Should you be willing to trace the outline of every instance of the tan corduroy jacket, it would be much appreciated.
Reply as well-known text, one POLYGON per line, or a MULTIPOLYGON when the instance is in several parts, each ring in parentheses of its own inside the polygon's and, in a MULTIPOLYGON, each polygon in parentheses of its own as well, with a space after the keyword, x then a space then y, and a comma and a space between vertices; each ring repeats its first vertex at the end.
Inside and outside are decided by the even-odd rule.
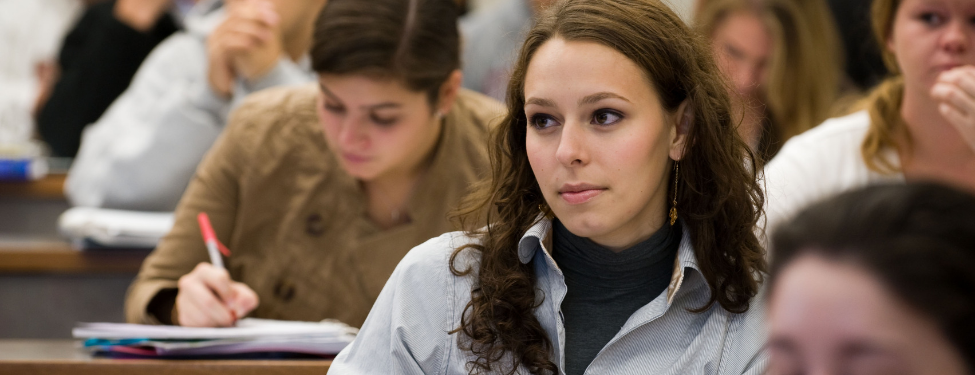
POLYGON ((429 169, 419 181, 407 206, 410 222, 383 232, 367 217, 365 197, 355 179, 345 173, 329 150, 315 112, 317 86, 272 89, 253 95, 231 115, 227 128, 202 162, 178 206, 174 227, 145 261, 126 298, 126 319, 135 323, 156 323, 168 321, 168 316, 159 318, 148 310, 150 302, 159 294, 151 310, 158 312, 157 306, 172 306, 178 279, 209 258, 196 219, 198 212, 207 211, 219 239, 233 252, 224 261, 232 279, 248 284, 258 295, 261 303, 249 316, 276 319, 316 321, 330 317, 354 326, 360 326, 397 263, 413 247, 454 228, 446 217, 468 190, 470 183, 489 174, 487 151, 489 128, 500 120, 503 108, 496 100, 463 89, 447 117, 429 169))

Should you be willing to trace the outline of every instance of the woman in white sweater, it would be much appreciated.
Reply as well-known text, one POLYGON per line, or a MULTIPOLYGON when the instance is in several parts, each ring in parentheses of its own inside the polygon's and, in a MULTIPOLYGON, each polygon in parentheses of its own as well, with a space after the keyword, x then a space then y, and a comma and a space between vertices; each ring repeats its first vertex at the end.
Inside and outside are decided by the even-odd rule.
POLYGON ((975 191, 975 56, 975 28, 970 21, 975 15, 975 8, 968 0, 946 0, 935 3, 923 0, 876 0, 872 10, 874 32, 885 53, 885 62, 894 74, 876 89, 866 101, 866 109, 848 116, 829 120, 820 126, 790 140, 764 170, 767 187, 767 230, 771 231, 778 224, 808 204, 846 190, 879 182, 923 180, 935 180, 975 191))

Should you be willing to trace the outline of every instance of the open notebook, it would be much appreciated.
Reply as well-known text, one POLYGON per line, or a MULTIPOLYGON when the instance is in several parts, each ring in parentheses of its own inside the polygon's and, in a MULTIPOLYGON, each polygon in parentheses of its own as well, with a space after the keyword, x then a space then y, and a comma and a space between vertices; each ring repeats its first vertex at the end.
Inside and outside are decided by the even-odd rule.
POLYGON ((292 353, 328 357, 336 354, 355 339, 357 329, 336 321, 302 322, 246 318, 239 321, 235 327, 221 328, 202 328, 112 323, 79 323, 72 333, 75 338, 86 339, 85 347, 95 353, 167 358, 172 357, 190 358, 202 356, 273 353, 292 353))
POLYGON ((64 212, 59 218, 58 225, 60 233, 71 240, 75 247, 80 249, 89 248, 154 248, 162 237, 170 231, 174 224, 173 212, 148 212, 119 210, 84 207, 74 207, 64 212))

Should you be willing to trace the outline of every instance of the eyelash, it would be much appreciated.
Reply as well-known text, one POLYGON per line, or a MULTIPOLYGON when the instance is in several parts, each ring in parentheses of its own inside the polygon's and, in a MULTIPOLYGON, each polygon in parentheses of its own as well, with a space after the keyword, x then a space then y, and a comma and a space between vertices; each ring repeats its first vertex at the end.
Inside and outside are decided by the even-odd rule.
MULTIPOLYGON (((398 118, 384 118, 377 116, 374 114, 370 114, 370 120, 377 125, 384 127, 388 127, 393 125, 397 122, 398 118)), ((326 111, 337 114, 345 114, 345 108, 341 106, 331 105, 327 102, 323 104, 323 107, 326 111)))
POLYGON ((334 113, 340 114, 345 112, 345 111, 344 107, 336 105, 332 105, 327 102, 323 103, 323 108, 327 111, 334 113))
POLYGON ((624 118, 623 114, 617 111, 608 109, 601 109, 594 112, 590 123, 597 125, 606 126, 612 125, 617 123, 624 118), (617 117, 616 120, 606 124, 601 124, 596 122, 596 118, 601 115, 608 115, 617 117))
MULTIPOLYGON (((624 115, 618 111, 604 108, 594 111, 590 120, 590 124, 601 126, 610 126, 620 122, 624 117, 624 115), (608 123, 600 123, 596 121, 597 117, 605 115, 616 116, 615 120, 608 123)), ((539 130, 543 130, 555 125, 543 126, 539 125, 539 122, 547 120, 558 123, 552 116, 545 114, 533 114, 529 120, 529 126, 539 130)))
POLYGON ((383 127, 389 127, 396 123, 397 119, 395 118, 382 118, 375 115, 370 115, 370 119, 376 124, 383 127))
POLYGON ((943 23, 944 17, 934 12, 924 12, 917 17, 923 22, 930 25, 939 24, 943 23))

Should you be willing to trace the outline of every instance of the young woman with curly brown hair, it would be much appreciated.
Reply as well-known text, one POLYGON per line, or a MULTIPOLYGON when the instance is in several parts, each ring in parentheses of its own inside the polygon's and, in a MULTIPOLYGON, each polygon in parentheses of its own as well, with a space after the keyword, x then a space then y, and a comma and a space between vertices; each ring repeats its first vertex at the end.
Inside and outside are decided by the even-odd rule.
POLYGON ((667 6, 657 0, 567 0, 550 7, 528 35, 507 90, 508 115, 497 130, 492 147, 492 176, 467 200, 466 231, 445 234, 413 249, 396 268, 354 343, 337 357, 330 371, 341 374, 408 373, 443 374, 473 373, 594 374, 758 374, 764 369, 762 316, 758 297, 766 264, 763 250, 753 231, 764 199, 755 177, 754 156, 736 132, 725 85, 704 41, 695 35, 667 6), (486 207, 492 210, 486 222, 476 218, 486 207))

